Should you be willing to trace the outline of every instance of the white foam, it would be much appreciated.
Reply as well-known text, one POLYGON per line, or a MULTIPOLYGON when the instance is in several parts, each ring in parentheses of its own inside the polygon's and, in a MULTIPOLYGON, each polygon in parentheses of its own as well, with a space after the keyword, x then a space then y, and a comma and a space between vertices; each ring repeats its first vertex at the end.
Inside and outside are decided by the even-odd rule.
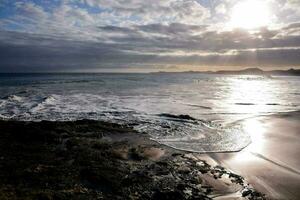
POLYGON ((10 95, 8 98, 8 100, 12 101, 21 102, 22 101, 22 97, 15 95, 10 95))

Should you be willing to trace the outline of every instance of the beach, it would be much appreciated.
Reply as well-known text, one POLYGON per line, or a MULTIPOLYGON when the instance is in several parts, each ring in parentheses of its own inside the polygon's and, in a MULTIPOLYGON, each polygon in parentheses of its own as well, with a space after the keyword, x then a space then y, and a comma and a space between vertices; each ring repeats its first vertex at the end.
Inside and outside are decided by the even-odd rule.
POLYGON ((203 200, 300 200, 300 0, 145 0, 0 0, 0 200, 203 200))
POLYGON ((155 74, 42 74, 10 75, 0 76, 0 195, 0 199, 217 199, 221 200, 242 199, 272 199, 276 200, 299 199, 299 130, 299 101, 299 77, 236 76, 187 73, 157 73, 155 74))
POLYGON ((240 122, 243 123, 249 128, 248 132, 252 138, 252 143, 242 151, 235 153, 213 154, 208 155, 213 161, 230 169, 246 178, 247 181, 261 192, 265 194, 271 199, 287 199, 296 200, 300 198, 300 162, 298 158, 300 153, 300 137, 299 139, 300 131, 300 111, 296 112, 284 113, 273 115, 263 116, 247 119, 240 122))
POLYGON ((253 143, 240 152, 230 153, 215 153, 203 154, 186 152, 173 149, 150 140, 147 134, 138 133, 129 127, 100 121, 85 120, 70 122, 52 122, 46 121, 38 122, 0 121, 1 135, 1 156, 0 160, 1 172, 1 199, 125 199, 247 199, 298 199, 300 178, 299 173, 299 161, 297 157, 299 153, 299 112, 293 112, 247 119, 238 123, 251 124, 252 128, 253 143))

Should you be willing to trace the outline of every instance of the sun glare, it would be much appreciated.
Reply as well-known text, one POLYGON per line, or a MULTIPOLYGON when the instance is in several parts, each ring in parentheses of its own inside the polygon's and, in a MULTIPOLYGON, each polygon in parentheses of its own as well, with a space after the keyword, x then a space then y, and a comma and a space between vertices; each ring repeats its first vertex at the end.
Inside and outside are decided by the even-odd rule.
POLYGON ((261 0, 245 0, 247 1, 242 1, 236 4, 232 9, 231 19, 230 23, 230 27, 234 28, 238 28, 253 29, 261 27, 268 25, 271 21, 270 10, 266 2, 265 2, 261 0))

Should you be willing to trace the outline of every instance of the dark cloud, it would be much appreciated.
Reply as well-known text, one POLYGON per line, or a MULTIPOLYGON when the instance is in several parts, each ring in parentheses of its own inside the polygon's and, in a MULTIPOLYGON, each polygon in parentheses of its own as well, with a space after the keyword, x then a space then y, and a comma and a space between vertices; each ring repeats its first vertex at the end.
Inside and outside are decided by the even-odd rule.
MULTIPOLYGON (((300 66, 300 35, 284 35, 285 31, 287 27, 277 30, 262 29, 258 32, 252 34, 243 30, 236 30, 224 32, 210 31, 209 27, 180 24, 171 24, 167 25, 157 24, 152 25, 124 27, 111 26, 99 27, 99 31, 109 34, 99 40, 87 41, 68 38, 53 37, 52 35, 35 34, 7 31, 0 31, 0 71, 52 71, 82 69, 93 70, 105 68, 119 68, 133 66, 141 67, 152 65, 166 65, 219 66, 259 66, 263 67, 276 66, 300 66)), ((290 25, 291 28, 296 25, 290 25)))
POLYGON ((208 26, 206 25, 191 25, 179 23, 172 23, 168 25, 158 24, 151 24, 138 26, 136 27, 137 29, 145 32, 154 33, 158 33, 166 35, 170 35, 187 34, 194 32, 204 31, 208 26))
POLYGON ((288 26, 287 26, 282 29, 288 30, 292 29, 296 29, 300 28, 300 22, 296 23, 289 24, 288 26))

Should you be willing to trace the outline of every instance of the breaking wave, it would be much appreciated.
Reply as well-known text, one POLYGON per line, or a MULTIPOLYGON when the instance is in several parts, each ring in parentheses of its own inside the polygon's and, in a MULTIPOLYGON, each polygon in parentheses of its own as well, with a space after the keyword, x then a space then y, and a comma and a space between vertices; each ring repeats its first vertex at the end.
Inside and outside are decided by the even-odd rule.
POLYGON ((196 119, 188 115, 174 115, 165 113, 158 115, 165 118, 160 119, 150 126, 148 125, 140 125, 136 127, 137 130, 149 133, 151 135, 152 139, 162 144, 181 150, 204 153, 202 152, 221 152, 238 151, 244 148, 250 144, 251 140, 250 136, 244 133, 242 125, 236 124, 231 124, 224 126, 212 122, 196 119))
POLYGON ((21 102, 22 101, 22 97, 15 95, 10 95, 4 98, 5 99, 9 101, 21 102))
POLYGON ((250 138, 244 133, 240 127, 236 126, 231 126, 223 127, 219 124, 215 124, 212 122, 201 120, 187 114, 182 114, 176 115, 171 113, 151 114, 138 111, 128 107, 120 106, 118 97, 103 97, 98 95, 84 94, 78 94, 74 95, 50 95, 45 97, 41 97, 28 98, 16 96, 11 96, 7 98, 10 102, 5 108, 6 112, 0 114, 0 118, 5 119, 30 120, 36 121, 43 120, 60 120, 65 121, 83 119, 90 119, 107 121, 132 126, 135 130, 149 134, 152 139, 160 143, 177 149, 198 152, 212 152, 239 151, 250 143, 250 138))

